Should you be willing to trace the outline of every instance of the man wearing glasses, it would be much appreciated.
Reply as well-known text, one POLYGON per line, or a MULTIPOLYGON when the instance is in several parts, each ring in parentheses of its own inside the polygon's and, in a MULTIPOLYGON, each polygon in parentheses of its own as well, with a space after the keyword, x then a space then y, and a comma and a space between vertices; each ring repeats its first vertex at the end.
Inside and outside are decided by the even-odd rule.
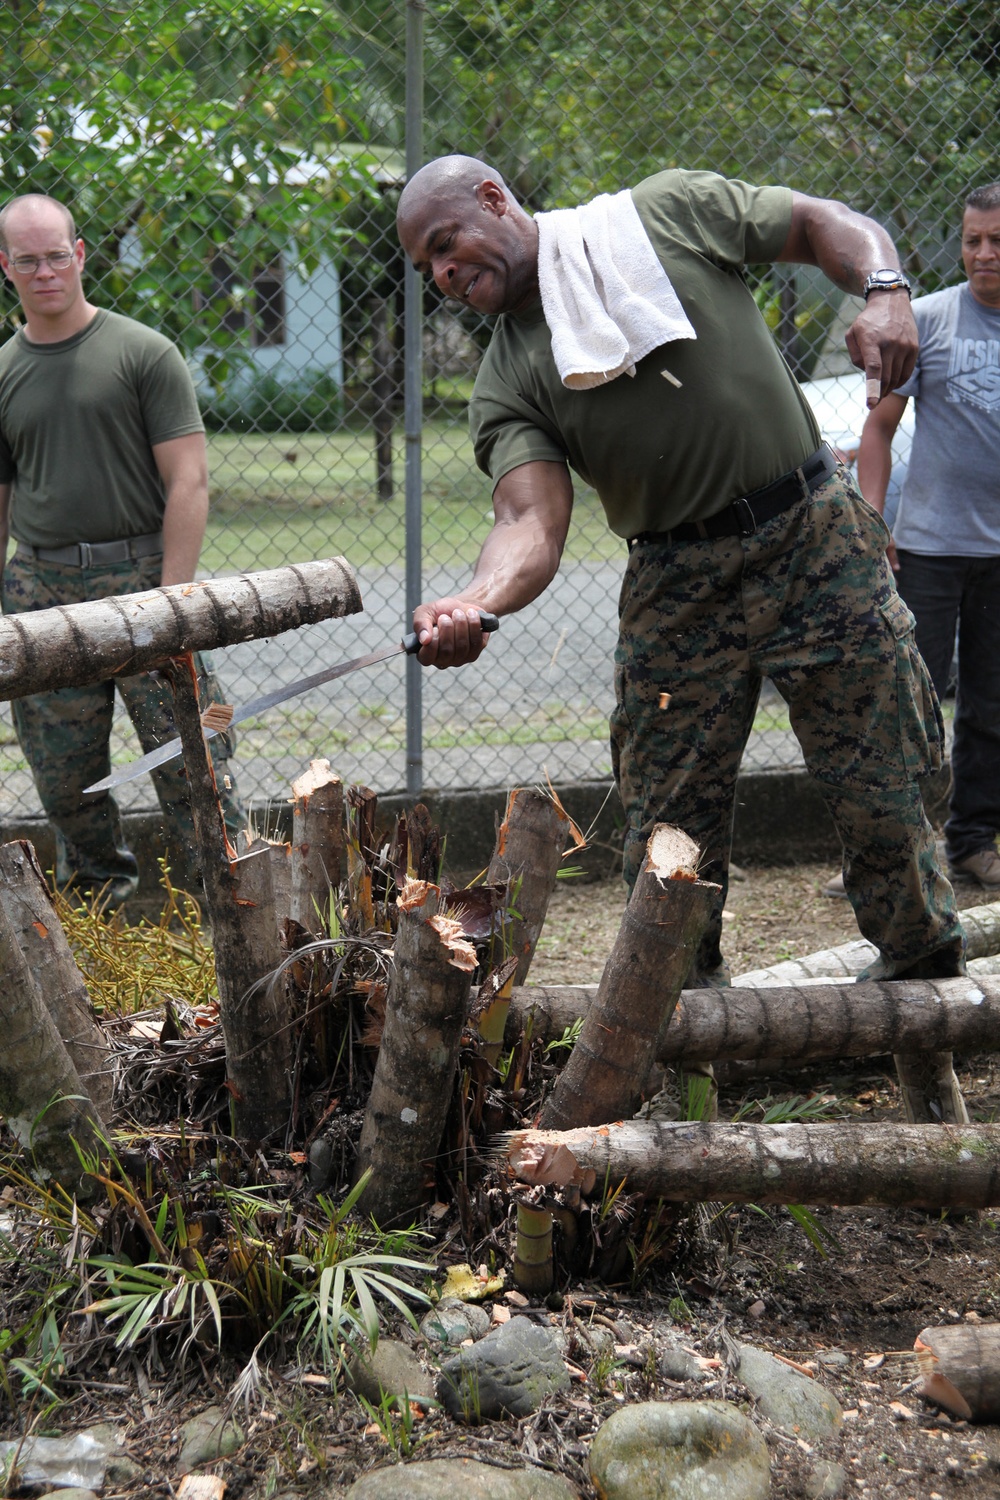
MULTIPOLYGON (((7 614, 146 590, 193 580, 208 512, 206 444, 191 376, 177 348, 157 331, 87 302, 82 283, 85 251, 68 208, 53 199, 30 193, 10 200, 0 212, 0 268, 18 295, 24 324, 0 350, 0 599, 7 614), (6 561, 8 539, 17 545, 6 561)), ((82 789, 109 772, 109 740, 116 684, 146 751, 174 734, 170 687, 153 672, 107 682, 26 697, 12 703, 15 728, 57 843, 56 881, 113 909, 134 893, 138 884, 137 862, 124 841, 119 810, 110 794, 84 798, 82 789)), ((152 773, 167 827, 168 849, 175 880, 184 884, 194 876, 194 838, 184 772, 176 764, 152 773)), ((234 837, 242 818, 227 766, 231 745, 220 735, 211 744, 230 836, 234 837)), ((198 663, 202 698, 221 702, 221 694, 205 661, 198 663)))

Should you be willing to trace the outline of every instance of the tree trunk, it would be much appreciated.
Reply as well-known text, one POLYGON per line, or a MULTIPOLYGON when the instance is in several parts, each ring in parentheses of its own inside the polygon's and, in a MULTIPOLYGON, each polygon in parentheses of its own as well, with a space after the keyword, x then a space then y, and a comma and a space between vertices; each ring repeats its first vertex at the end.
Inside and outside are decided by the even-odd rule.
POLYGON ((78 686, 144 670, 168 657, 274 635, 312 623, 361 611, 362 601, 352 569, 342 557, 241 576, 180 584, 141 593, 45 609, 0 618, 0 699, 10 699, 71 685, 78 686))
MULTIPOLYGON (((794 960, 788 960, 765 968, 746 972, 733 978, 733 987, 759 988, 767 986, 799 986, 819 980, 856 975, 878 957, 878 950, 871 943, 859 938, 834 948, 821 950, 794 960)), ((961 911, 960 918, 966 940, 966 959, 976 961, 993 956, 1000 952, 1000 902, 961 911)))
POLYGON ((110 1119, 114 1089, 114 1065, 107 1039, 93 1012, 88 991, 52 902, 32 845, 26 841, 17 841, 0 846, 0 902, 13 930, 18 945, 87 1094, 101 1119, 110 1119))
POLYGON ((399 898, 399 921, 382 1038, 369 1102, 359 1144, 356 1178, 370 1167, 373 1171, 358 1206, 384 1227, 412 1218, 434 1184, 434 1166, 454 1088, 462 1033, 468 1010, 471 971, 475 968, 475 953, 455 920, 439 913, 440 891, 436 886, 408 879, 399 898))
POLYGON ((659 824, 650 838, 645 863, 623 915, 620 931, 578 1040, 541 1115, 544 1128, 555 1130, 630 1117, 635 1111, 656 1052, 657 1042, 672 1014, 680 990, 709 919, 717 886, 695 879, 698 847, 681 831, 659 824))
POLYGON ((322 933, 327 930, 331 894, 335 894, 341 882, 344 853, 344 799, 341 779, 331 771, 329 760, 313 760, 308 770, 292 784, 293 825, 290 916, 309 932, 322 933))
POLYGON ((977 1422, 997 1422, 1000 1418, 1000 1323, 924 1328, 918 1336, 914 1344, 923 1381, 918 1394, 944 1407, 956 1417, 977 1422))
POLYGON ((372 348, 373 370, 372 393, 373 397, 377 495, 380 501, 390 501, 394 495, 392 449, 394 418, 393 351, 388 328, 388 300, 376 296, 371 305, 372 348))
POLYGON ((31 1174, 42 1183, 53 1181, 84 1200, 96 1196, 97 1184, 83 1173, 73 1141, 86 1153, 97 1154, 107 1129, 86 1090, 40 993, 27 958, 21 950, 4 902, 0 902, 0 1020, 3 1030, 3 1045, 0 1049, 0 1112, 13 1136, 32 1159, 31 1174))
POLYGON ((509 793, 504 821, 500 826, 486 878, 488 884, 507 885, 509 903, 514 909, 508 933, 507 952, 519 959, 512 983, 522 985, 525 981, 543 924, 569 831, 569 819, 563 810, 547 795, 533 789, 517 788, 509 793))
POLYGON ((173 686, 175 717, 183 748, 193 818, 212 933, 221 1022, 226 1047, 227 1081, 233 1094, 235 1134, 257 1141, 284 1127, 288 1121, 291 1038, 280 995, 257 986, 276 970, 281 958, 271 876, 271 849, 267 847, 236 860, 228 843, 212 767, 200 722, 197 686, 191 657, 171 660, 168 671, 173 686))
POLYGON ((562 1132, 531 1129, 505 1137, 510 1163, 522 1183, 561 1183, 574 1177, 589 1191, 594 1182, 626 1180, 628 1191, 674 1201, 897 1206, 937 1210, 945 1208, 977 1209, 1000 1205, 1000 1126, 939 1127, 877 1123, 756 1125, 634 1120, 562 1132))

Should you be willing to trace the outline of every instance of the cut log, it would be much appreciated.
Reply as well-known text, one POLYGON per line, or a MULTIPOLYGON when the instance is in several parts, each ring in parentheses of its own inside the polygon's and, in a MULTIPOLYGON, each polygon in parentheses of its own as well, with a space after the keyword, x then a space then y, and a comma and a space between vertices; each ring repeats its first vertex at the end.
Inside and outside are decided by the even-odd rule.
POLYGON ((356 1179, 370 1167, 373 1172, 359 1200, 359 1209, 384 1226, 411 1220, 434 1185, 434 1166, 454 1088, 462 1034, 468 1011, 471 974, 476 966, 475 949, 462 937, 459 922, 440 913, 440 888, 423 882, 407 880, 398 901, 399 919, 380 1050, 359 1145, 356 1179))
POLYGON ((507 885, 509 905, 513 908, 507 934, 506 953, 519 959, 513 983, 520 986, 525 981, 542 928, 563 852, 570 832, 570 819, 550 796, 538 790, 519 788, 509 792, 505 817, 500 826, 486 878, 488 884, 507 885))
POLYGON ((95 1016, 85 982, 48 893, 48 887, 31 844, 24 840, 0 845, 0 900, 34 981, 99 1118, 109 1121, 113 1104, 114 1082, 113 1056, 104 1033, 95 1016))
MULTIPOLYGON (((817 951, 798 959, 790 960, 735 976, 732 981, 733 987, 748 988, 801 986, 825 979, 857 975, 878 957, 878 950, 868 941, 858 938, 837 947, 817 951)), ((960 911, 960 918, 966 940, 966 958, 975 962, 1000 953, 1000 902, 960 911)))
POLYGON ((861 1123, 761 1125, 633 1120, 567 1131, 535 1130, 516 1132, 504 1138, 510 1164, 519 1180, 528 1184, 562 1184, 572 1162, 584 1182, 625 1179, 629 1191, 664 1200, 904 1207, 977 1209, 1000 1205, 1000 1125, 953 1127, 861 1123))
POLYGON ((0 902, 0 1020, 3 1030, 3 1045, 0 1049, 0 1112, 12 1134, 30 1158, 29 1172, 40 1182, 53 1182, 84 1200, 96 1195, 98 1184, 83 1171, 73 1142, 90 1155, 99 1155, 101 1137, 106 1138, 106 1128, 86 1090, 39 991, 4 905, 0 902))
POLYGON ((531 1019, 531 1037, 548 1041, 559 1038, 587 1015, 598 993, 598 985, 535 985, 513 988, 504 1039, 507 1046, 514 1045, 531 1019))
POLYGON ((227 839, 211 761, 202 732, 192 658, 172 659, 166 669, 173 687, 175 718, 183 747, 191 807, 212 934, 221 1023, 226 1049, 227 1082, 231 1091, 236 1135, 257 1141, 286 1126, 289 1110, 290 1031, 279 998, 261 985, 278 967, 281 957, 271 875, 271 851, 268 846, 234 861, 227 839))
POLYGON ((578 1040, 541 1115, 545 1129, 564 1129, 632 1116, 637 1107, 662 1034, 672 1014, 680 990, 710 916, 712 902, 719 887, 696 879, 697 847, 682 831, 659 824, 649 839, 646 859, 622 918, 620 930, 578 1040))
POLYGON ((961 1419, 977 1422, 997 1422, 1000 1418, 1000 1324, 964 1324, 954 1326, 928 1327, 922 1330, 914 1344, 922 1379, 918 1393, 961 1419))
POLYGON ((270 636, 308 624, 361 611, 362 603, 354 573, 345 559, 337 557, 236 577, 198 581, 127 595, 5 616, 0 620, 0 699, 11 699, 72 684, 76 686, 138 672, 169 657, 270 636))
POLYGON ((310 933, 325 933, 328 929, 330 899, 340 886, 344 853, 344 799, 341 779, 332 772, 328 759, 311 761, 308 771, 292 783, 293 811, 293 832, 291 862, 291 917, 310 933))

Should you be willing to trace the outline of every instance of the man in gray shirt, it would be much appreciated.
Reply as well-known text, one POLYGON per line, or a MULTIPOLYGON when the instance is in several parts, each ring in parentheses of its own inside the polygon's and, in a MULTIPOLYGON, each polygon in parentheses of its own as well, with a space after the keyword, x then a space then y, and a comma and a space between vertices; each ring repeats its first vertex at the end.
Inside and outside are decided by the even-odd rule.
POLYGON ((862 495, 881 513, 891 469, 890 443, 910 396, 916 400, 915 435, 909 467, 888 550, 900 593, 916 616, 916 639, 940 698, 947 688, 958 628, 958 681, 952 755, 952 795, 944 834, 952 875, 1000 890, 1000 858, 995 841, 1000 825, 1000 403, 1000 182, 975 189, 966 199, 962 224, 962 258, 967 281, 914 301, 913 309, 920 336, 918 363, 910 379, 868 414, 857 460, 862 495))

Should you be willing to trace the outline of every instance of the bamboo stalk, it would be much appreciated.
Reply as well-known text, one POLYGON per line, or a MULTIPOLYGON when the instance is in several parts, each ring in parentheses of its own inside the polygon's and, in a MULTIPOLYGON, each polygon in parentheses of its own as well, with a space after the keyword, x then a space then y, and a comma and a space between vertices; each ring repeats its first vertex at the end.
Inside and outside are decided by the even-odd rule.
POLYGON ((496 845, 487 873, 487 883, 508 886, 508 904, 513 906, 505 951, 519 959, 513 984, 524 984, 542 928, 570 827, 568 815, 549 796, 538 790, 519 788, 509 792, 505 817, 498 831, 496 845))
POLYGON ((513 1274, 517 1286, 528 1295, 543 1296, 552 1290, 554 1277, 553 1264, 553 1212, 545 1207, 537 1207, 518 1200, 516 1216, 516 1241, 513 1274))
POLYGON ((108 1120, 112 1111, 114 1087, 114 1065, 107 1039, 95 1016, 85 982, 48 893, 48 889, 32 845, 25 840, 0 845, 0 902, 12 927, 17 942, 45 1004, 79 1076, 80 1083, 93 1102, 99 1118, 108 1120))
POLYGON ((681 831, 659 824, 649 839, 646 860, 623 915, 619 933, 575 1047, 544 1108, 541 1123, 545 1129, 566 1129, 579 1125, 630 1117, 637 1107, 656 1052, 657 1043, 668 1022, 709 917, 717 886, 696 879, 697 847, 681 831))
POLYGON ((459 923, 439 913, 440 891, 435 885, 407 879, 398 901, 400 915, 380 1049, 358 1151, 356 1179, 370 1167, 373 1171, 359 1201, 359 1209, 384 1226, 408 1220, 418 1211, 434 1181, 434 1166, 454 1088, 463 1028, 468 1014, 470 978, 476 962, 474 948, 462 938, 459 923))
POLYGON ((567 1131, 535 1130, 516 1132, 501 1139, 510 1164, 519 1180, 530 1185, 559 1185, 575 1176, 588 1192, 596 1181, 626 1179, 629 1191, 667 1200, 850 1205, 978 1209, 1000 1205, 1000 1126, 949 1127, 883 1123, 755 1125, 631 1120, 567 1131))

